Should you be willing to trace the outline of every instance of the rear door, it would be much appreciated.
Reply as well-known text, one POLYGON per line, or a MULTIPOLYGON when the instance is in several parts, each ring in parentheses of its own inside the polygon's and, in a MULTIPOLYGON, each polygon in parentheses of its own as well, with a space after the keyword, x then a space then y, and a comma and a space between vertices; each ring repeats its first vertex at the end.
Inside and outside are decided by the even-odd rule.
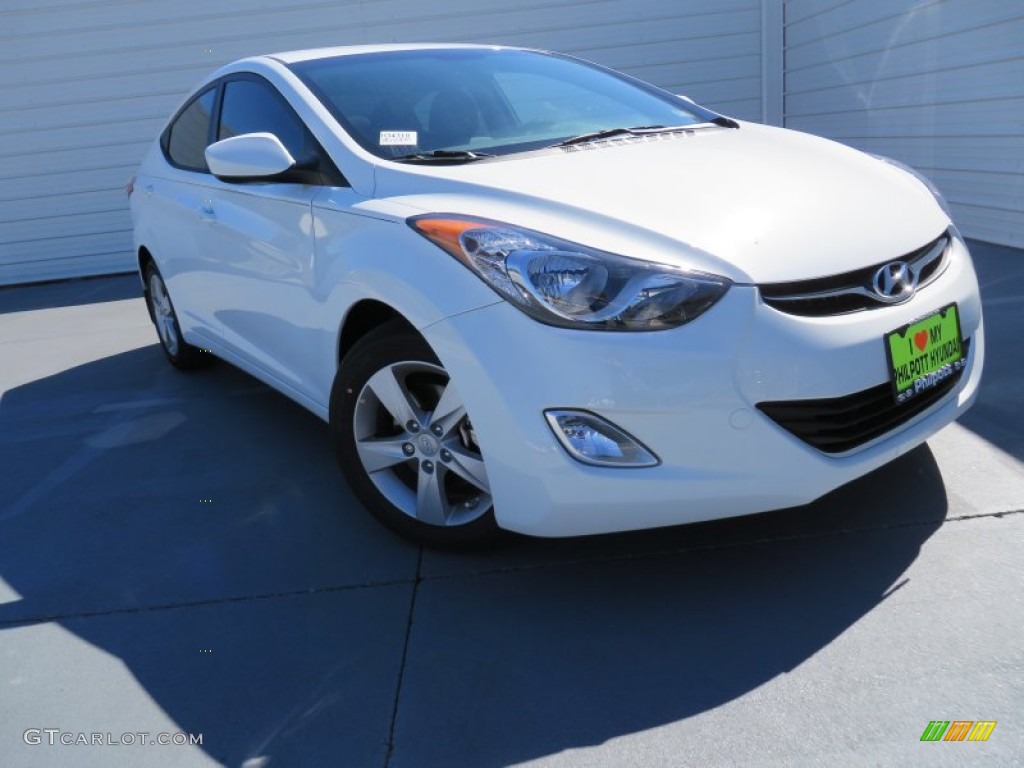
POLYGON ((201 273, 205 230, 202 217, 216 183, 207 166, 204 151, 210 141, 218 87, 214 84, 195 95, 173 118, 160 139, 165 162, 151 164, 137 177, 135 193, 146 234, 146 243, 155 258, 170 292, 183 330, 186 334, 211 327, 201 273))

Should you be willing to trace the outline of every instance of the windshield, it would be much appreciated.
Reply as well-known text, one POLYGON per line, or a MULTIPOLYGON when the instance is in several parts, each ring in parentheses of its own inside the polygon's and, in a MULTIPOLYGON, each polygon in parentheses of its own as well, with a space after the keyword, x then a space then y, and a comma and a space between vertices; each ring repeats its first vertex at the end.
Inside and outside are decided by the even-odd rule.
POLYGON ((353 138, 369 152, 387 159, 437 151, 505 154, 541 148, 575 136, 615 128, 679 126, 711 121, 716 115, 657 88, 612 71, 561 55, 509 49, 439 49, 394 51, 339 56, 296 63, 289 66, 318 97, 353 138))

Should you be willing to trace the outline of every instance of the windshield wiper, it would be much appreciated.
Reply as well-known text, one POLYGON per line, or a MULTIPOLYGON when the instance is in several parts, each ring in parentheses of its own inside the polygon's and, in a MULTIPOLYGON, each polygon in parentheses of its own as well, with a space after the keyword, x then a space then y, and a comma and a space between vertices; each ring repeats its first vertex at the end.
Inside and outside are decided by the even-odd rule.
POLYGON ((493 154, 468 150, 447 150, 439 149, 430 151, 404 154, 389 159, 397 162, 422 163, 455 164, 485 159, 494 156, 493 154))
MULTIPOLYGON (((680 130, 694 127, 695 124, 674 126, 654 125, 611 128, 583 134, 569 138, 551 145, 549 147, 564 147, 624 135, 640 136, 653 133, 680 130)), ((739 124, 729 118, 718 116, 709 121, 713 124, 731 128, 739 128, 739 124)))
POLYGON ((641 135, 645 133, 665 130, 667 126, 659 125, 648 125, 650 126, 620 127, 612 128, 581 134, 550 145, 552 147, 560 147, 569 146, 622 135, 641 135))

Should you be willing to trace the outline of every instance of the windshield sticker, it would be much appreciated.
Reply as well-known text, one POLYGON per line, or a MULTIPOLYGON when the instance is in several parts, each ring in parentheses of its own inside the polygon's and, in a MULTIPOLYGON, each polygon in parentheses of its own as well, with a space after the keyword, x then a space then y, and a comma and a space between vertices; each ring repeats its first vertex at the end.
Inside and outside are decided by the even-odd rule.
POLYGON ((416 146, 418 142, 417 131, 380 131, 379 146, 416 146))

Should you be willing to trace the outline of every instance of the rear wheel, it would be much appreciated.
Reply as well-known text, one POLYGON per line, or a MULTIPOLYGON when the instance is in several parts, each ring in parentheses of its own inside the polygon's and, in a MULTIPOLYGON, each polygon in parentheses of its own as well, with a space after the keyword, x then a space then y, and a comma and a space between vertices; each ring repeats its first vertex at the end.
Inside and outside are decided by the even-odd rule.
POLYGON ((432 546, 465 548, 494 543, 502 534, 496 523, 486 468, 470 418, 457 388, 424 339, 402 323, 390 323, 371 332, 356 343, 342 361, 333 387, 331 403, 331 427, 341 468, 357 497, 379 520, 403 536, 432 546))
POLYGON ((214 360, 211 355, 185 342, 180 330, 178 320, 165 283, 159 271, 153 263, 149 263, 146 267, 144 275, 146 286, 146 298, 154 324, 158 333, 162 349, 170 362, 179 369, 188 370, 208 365, 214 360))

